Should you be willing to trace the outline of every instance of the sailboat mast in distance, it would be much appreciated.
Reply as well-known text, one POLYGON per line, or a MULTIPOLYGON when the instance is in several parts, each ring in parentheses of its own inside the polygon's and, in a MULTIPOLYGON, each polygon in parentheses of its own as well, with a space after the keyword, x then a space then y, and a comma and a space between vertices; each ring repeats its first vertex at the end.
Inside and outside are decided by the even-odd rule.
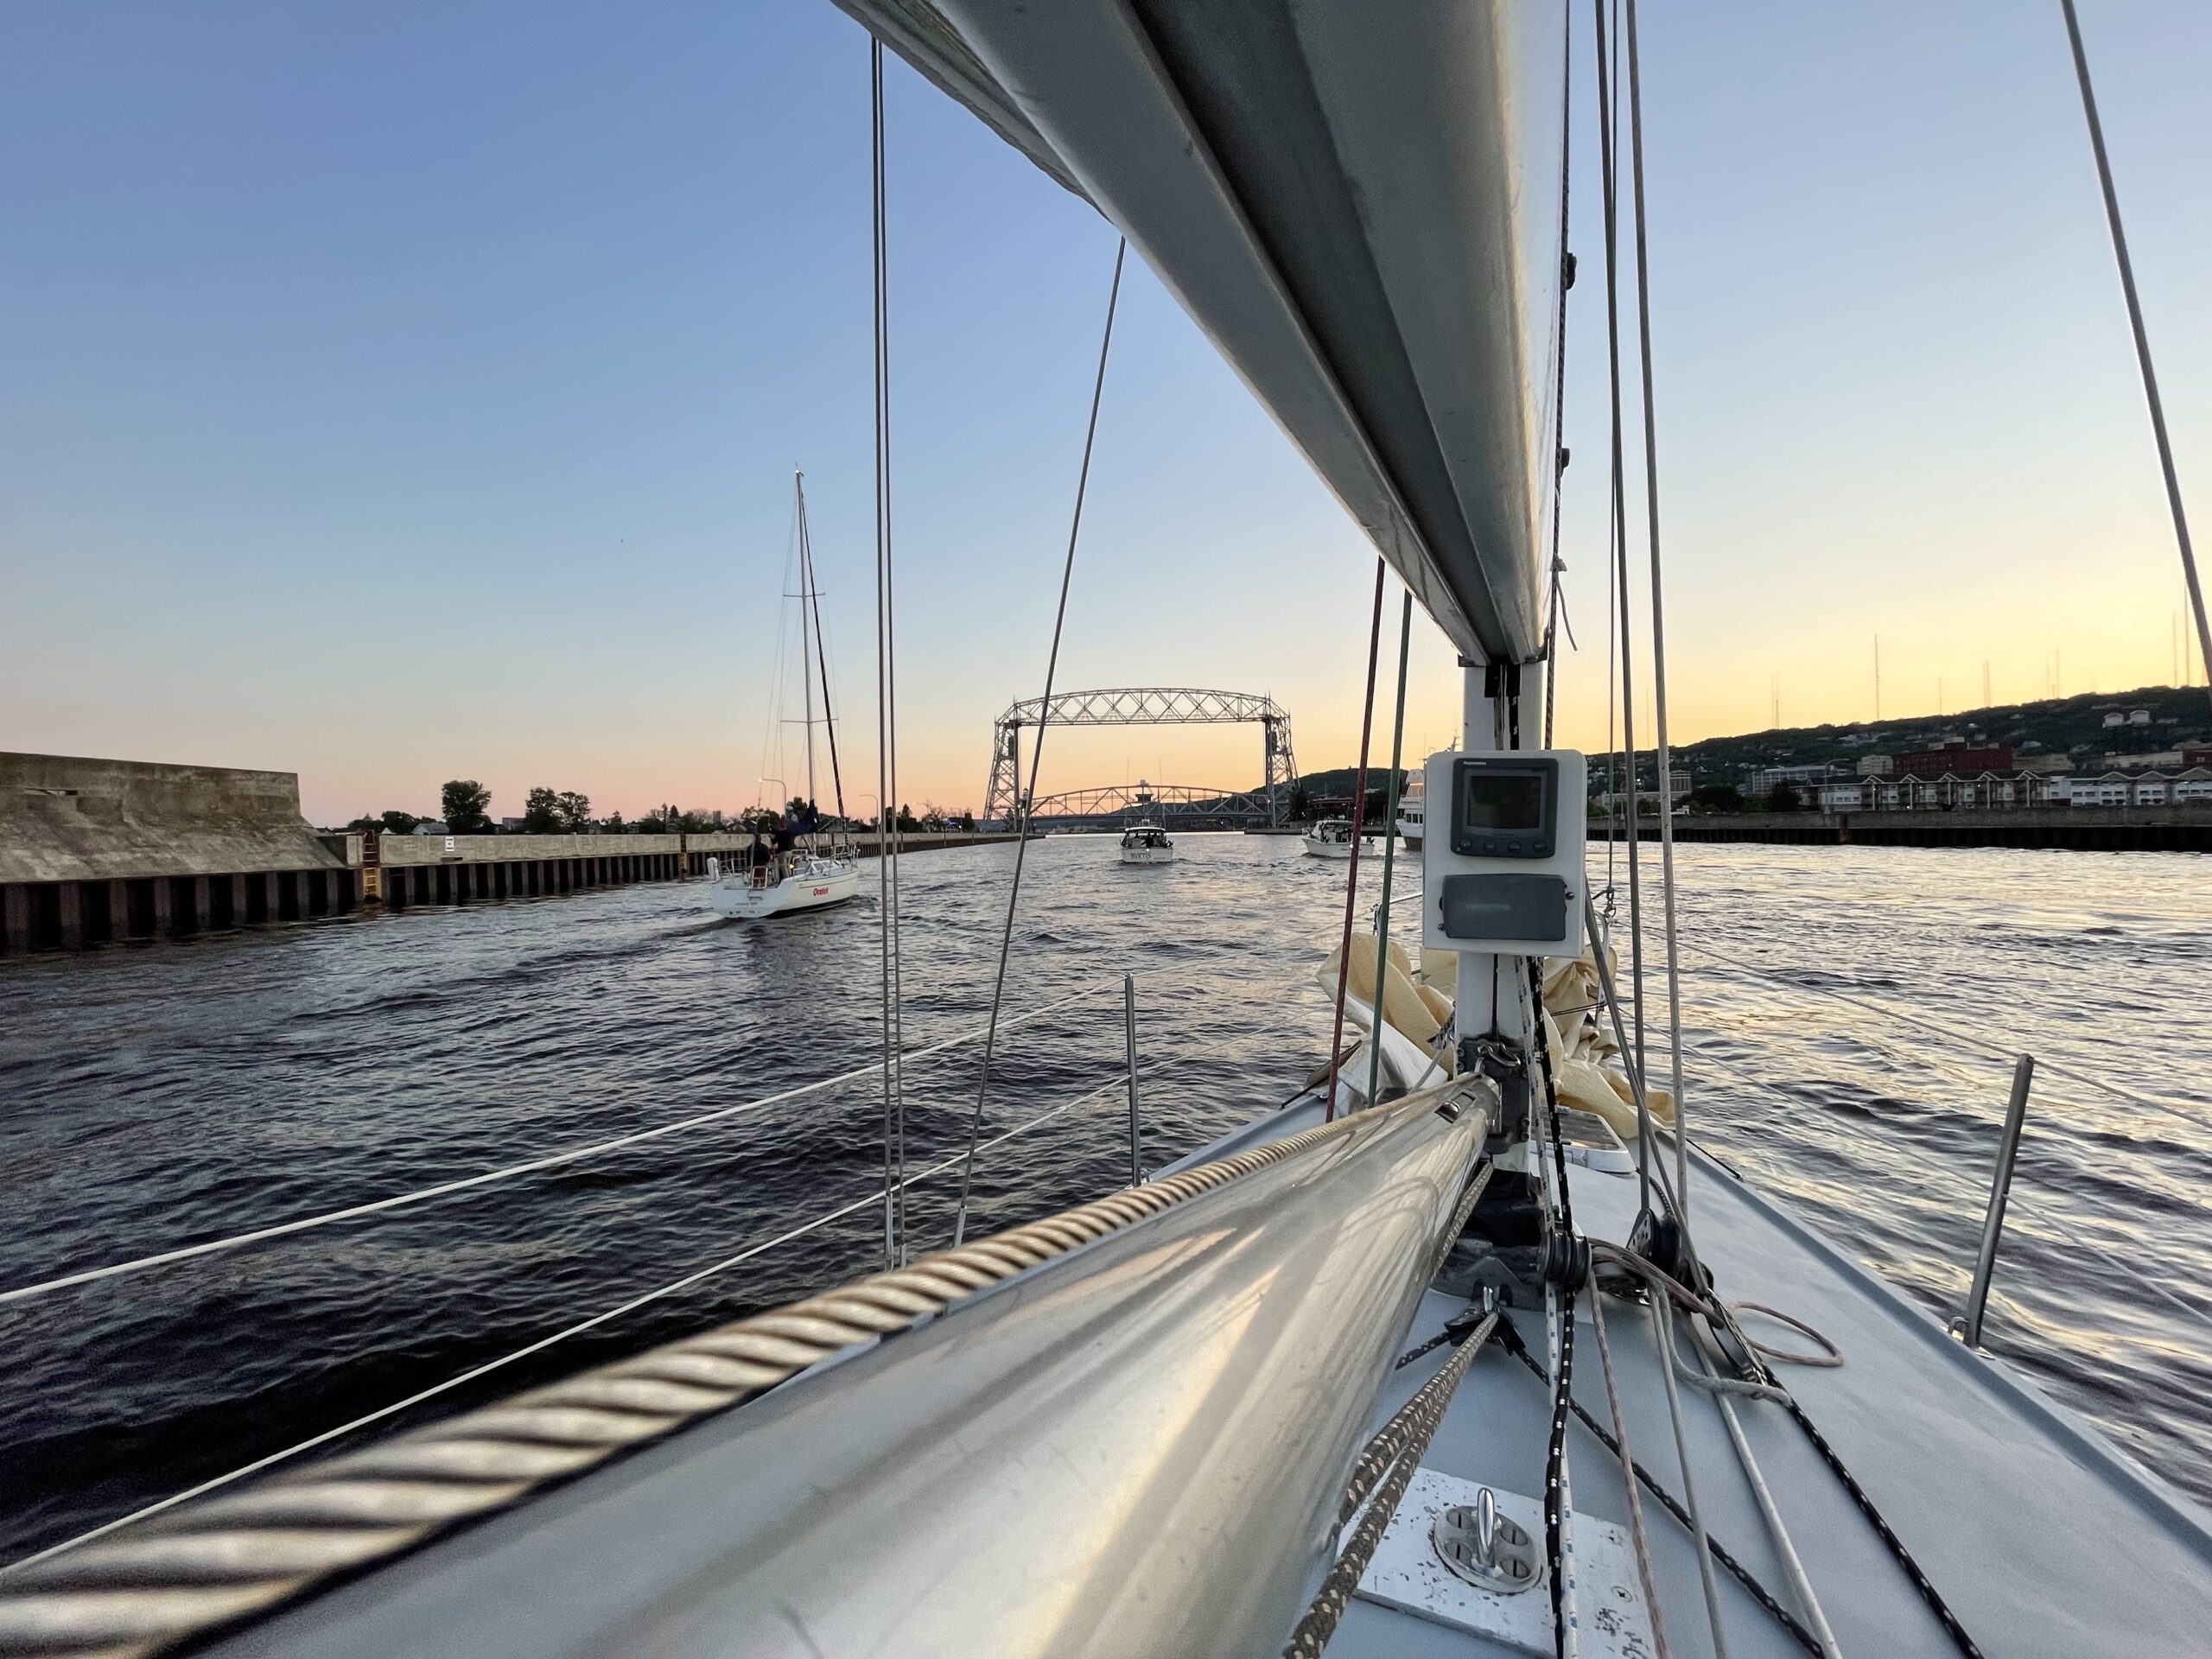
POLYGON ((794 474, 800 588, 798 619, 802 648, 802 678, 805 720, 806 801, 810 807, 816 800, 813 697, 813 664, 810 627, 810 559, 802 472, 795 468, 794 474))

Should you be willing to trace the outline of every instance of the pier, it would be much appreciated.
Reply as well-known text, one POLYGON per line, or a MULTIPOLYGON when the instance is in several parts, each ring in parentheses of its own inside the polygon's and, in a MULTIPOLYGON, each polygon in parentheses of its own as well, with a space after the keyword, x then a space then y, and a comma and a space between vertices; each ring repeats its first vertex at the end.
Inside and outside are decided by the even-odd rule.
MULTIPOLYGON (((704 875, 709 857, 730 855, 751 845, 750 834, 405 836, 319 831, 301 816, 296 773, 16 753, 0 754, 0 957, 193 935, 340 915, 362 907, 469 904, 704 875)), ((904 831, 898 837, 901 853, 1011 841, 1011 833, 904 831)), ((861 857, 880 857, 880 836, 856 837, 861 857)))
MULTIPOLYGON (((1676 842, 2055 849, 2101 851, 2134 850, 2212 852, 2212 807, 2187 804, 2175 806, 2109 807, 2069 806, 1840 813, 1783 812, 1677 816, 1672 822, 1676 842)), ((1587 830, 1592 842, 1625 837, 1626 823, 1592 818, 1587 830)), ((1642 817, 1637 825, 1640 841, 1657 841, 1661 830, 1655 817, 1642 817)))

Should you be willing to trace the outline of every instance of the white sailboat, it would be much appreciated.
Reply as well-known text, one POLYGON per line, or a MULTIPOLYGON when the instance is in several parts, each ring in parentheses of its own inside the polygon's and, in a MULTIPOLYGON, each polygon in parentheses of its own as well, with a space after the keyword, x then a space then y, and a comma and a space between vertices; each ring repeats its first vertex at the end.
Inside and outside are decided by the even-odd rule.
MULTIPOLYGON (((1580 756, 1542 747, 1544 570, 1562 457, 1553 411, 1565 281, 1567 10, 1541 0, 1236 0, 1187 7, 1120 0, 840 0, 881 40, 1127 233, 1345 503, 1461 655, 1465 747, 1430 759, 1443 827, 1426 858, 1417 938, 1354 934, 1329 972, 1371 1047, 1149 1178, 1136 1160, 1135 989, 1125 982, 1131 1185, 1001 1235, 906 1255, 890 1239, 892 1195, 947 1166, 884 1180, 884 1270, 446 1420, 92 1536, 0 1578, 0 1654, 530 1659, 563 1654, 978 1656, 1096 1659, 1201 1654, 1337 1659, 2052 1655, 2197 1659, 2212 1629, 2212 1522, 2171 1485, 1875 1274, 1857 1240, 1832 1240, 1691 1141, 1678 1033, 1666 1091, 1639 1074, 1620 996, 1583 869, 1580 756), (1636 1129, 1632 1172, 1571 1155, 1570 1107, 1636 1129)), ((1601 80, 1609 322, 1617 217, 1611 79, 1601 80)), ((1978 1325, 2004 1209, 1992 1201, 1969 1325, 1978 1325)), ((1573 61, 1614 62, 1601 32, 1573 61)))
POLYGON ((766 841, 756 831, 753 847, 726 866, 718 855, 709 860, 708 901, 716 915, 730 919, 761 919, 830 907, 850 900, 860 888, 860 870, 847 832, 826 652, 823 648, 818 588, 815 584, 803 474, 794 472, 798 587, 796 595, 801 658, 808 814, 815 822, 796 821, 787 808, 784 824, 766 841), (815 732, 817 723, 826 728, 836 808, 836 836, 847 838, 827 848, 814 804, 817 798, 815 732), (822 713, 818 722, 813 706, 818 670, 822 713))

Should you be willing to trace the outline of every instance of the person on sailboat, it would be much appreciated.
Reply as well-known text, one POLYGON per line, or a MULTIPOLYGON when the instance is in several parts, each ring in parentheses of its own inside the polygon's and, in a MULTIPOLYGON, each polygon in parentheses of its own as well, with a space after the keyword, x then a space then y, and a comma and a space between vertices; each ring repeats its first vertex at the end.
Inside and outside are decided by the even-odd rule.
POLYGON ((751 874, 753 885, 761 886, 766 883, 766 873, 773 860, 774 855, 762 840, 757 826, 753 832, 747 853, 747 867, 751 874))

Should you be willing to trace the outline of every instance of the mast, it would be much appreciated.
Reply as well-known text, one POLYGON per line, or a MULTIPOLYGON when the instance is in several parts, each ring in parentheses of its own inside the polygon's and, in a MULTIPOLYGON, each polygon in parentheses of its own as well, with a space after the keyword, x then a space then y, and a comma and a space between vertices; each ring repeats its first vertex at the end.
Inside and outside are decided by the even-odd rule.
POLYGON ((813 656, 809 630, 810 561, 808 556, 808 535, 802 472, 794 470, 798 536, 799 547, 800 604, 800 629, 802 649, 802 679, 804 699, 807 804, 812 808, 816 799, 813 696, 813 656))
MULTIPOLYGON (((828 741, 836 815, 841 821, 846 815, 824 639, 821 614, 819 588, 812 575, 810 531, 806 519, 802 490, 799 500, 800 550, 803 590, 811 594, 811 620, 816 670, 819 676, 822 697, 822 720, 828 741)), ((810 802, 812 805, 811 730, 810 724, 810 802)), ((803 632, 809 622, 804 602, 801 620, 803 632)))

